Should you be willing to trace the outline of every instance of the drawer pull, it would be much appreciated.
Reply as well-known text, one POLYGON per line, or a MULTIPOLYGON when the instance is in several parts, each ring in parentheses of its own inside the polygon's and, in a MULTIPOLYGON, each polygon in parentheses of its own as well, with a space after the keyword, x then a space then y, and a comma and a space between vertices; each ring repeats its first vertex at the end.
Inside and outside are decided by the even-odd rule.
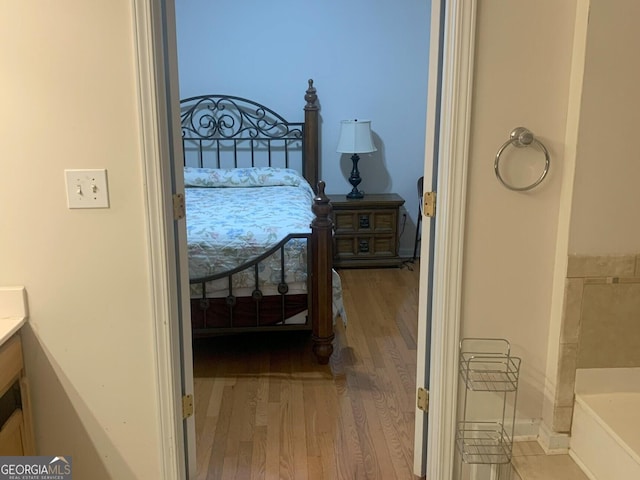
POLYGON ((360 215, 359 218, 359 227, 362 228, 369 228, 370 226, 370 224, 369 215, 360 215))
POLYGON ((359 252, 362 253, 368 253, 369 251, 369 244, 368 240, 360 240, 359 243, 359 252))

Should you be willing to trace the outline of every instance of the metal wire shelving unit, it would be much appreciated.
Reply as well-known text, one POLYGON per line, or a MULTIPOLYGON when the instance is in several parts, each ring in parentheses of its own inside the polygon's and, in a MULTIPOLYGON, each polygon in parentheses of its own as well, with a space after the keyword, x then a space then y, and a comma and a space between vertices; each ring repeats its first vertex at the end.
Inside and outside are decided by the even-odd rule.
POLYGON ((491 338, 465 338, 460 343, 459 372, 459 410, 456 435, 456 445, 460 461, 458 477, 461 480, 487 478, 494 480, 508 480, 510 477, 514 427, 520 364, 520 358, 512 356, 509 342, 505 339, 491 338), (480 472, 488 472, 484 476, 480 472), (465 468, 465 465, 475 467, 465 468), (479 465, 489 466, 484 468, 479 465))

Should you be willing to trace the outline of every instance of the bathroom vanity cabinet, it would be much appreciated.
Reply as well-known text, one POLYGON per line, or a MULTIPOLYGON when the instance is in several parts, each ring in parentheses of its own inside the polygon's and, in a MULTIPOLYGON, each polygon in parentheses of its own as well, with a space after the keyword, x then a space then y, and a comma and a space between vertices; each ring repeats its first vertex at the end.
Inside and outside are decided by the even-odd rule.
MULTIPOLYGON (((16 331, 4 339, 0 346, 0 456, 12 456, 35 455, 35 447, 28 385, 24 370, 22 343, 20 332, 16 331)), ((0 327, 8 328, 6 324, 13 319, 0 318, 0 327)))

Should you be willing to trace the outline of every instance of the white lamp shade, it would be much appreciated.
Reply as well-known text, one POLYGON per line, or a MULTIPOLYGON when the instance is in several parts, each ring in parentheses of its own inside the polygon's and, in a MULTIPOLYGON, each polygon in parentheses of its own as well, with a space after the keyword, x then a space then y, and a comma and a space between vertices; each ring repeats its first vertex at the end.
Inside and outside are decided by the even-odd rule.
POLYGON ((369 153, 377 150, 373 143, 371 132, 371 120, 343 120, 341 123, 341 129, 338 143, 337 152, 342 153, 369 153))

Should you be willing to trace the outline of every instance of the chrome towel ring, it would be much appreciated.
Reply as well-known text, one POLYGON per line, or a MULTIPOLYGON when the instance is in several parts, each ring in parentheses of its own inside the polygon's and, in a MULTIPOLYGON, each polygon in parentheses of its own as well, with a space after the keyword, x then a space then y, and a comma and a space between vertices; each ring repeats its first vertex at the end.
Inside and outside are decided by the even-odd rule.
POLYGON ((516 127, 510 134, 510 139, 501 146, 498 151, 495 158, 494 167, 495 174, 498 180, 507 188, 514 191, 524 191, 531 190, 542 182, 548 173, 550 164, 550 155, 543 143, 536 139, 531 131, 524 127, 516 127), (518 148, 529 147, 532 143, 537 145, 541 149, 545 156, 545 163, 543 171, 536 181, 529 185, 521 187, 514 186, 506 182, 502 177, 500 173, 499 167, 501 155, 508 146, 512 145, 518 148))

